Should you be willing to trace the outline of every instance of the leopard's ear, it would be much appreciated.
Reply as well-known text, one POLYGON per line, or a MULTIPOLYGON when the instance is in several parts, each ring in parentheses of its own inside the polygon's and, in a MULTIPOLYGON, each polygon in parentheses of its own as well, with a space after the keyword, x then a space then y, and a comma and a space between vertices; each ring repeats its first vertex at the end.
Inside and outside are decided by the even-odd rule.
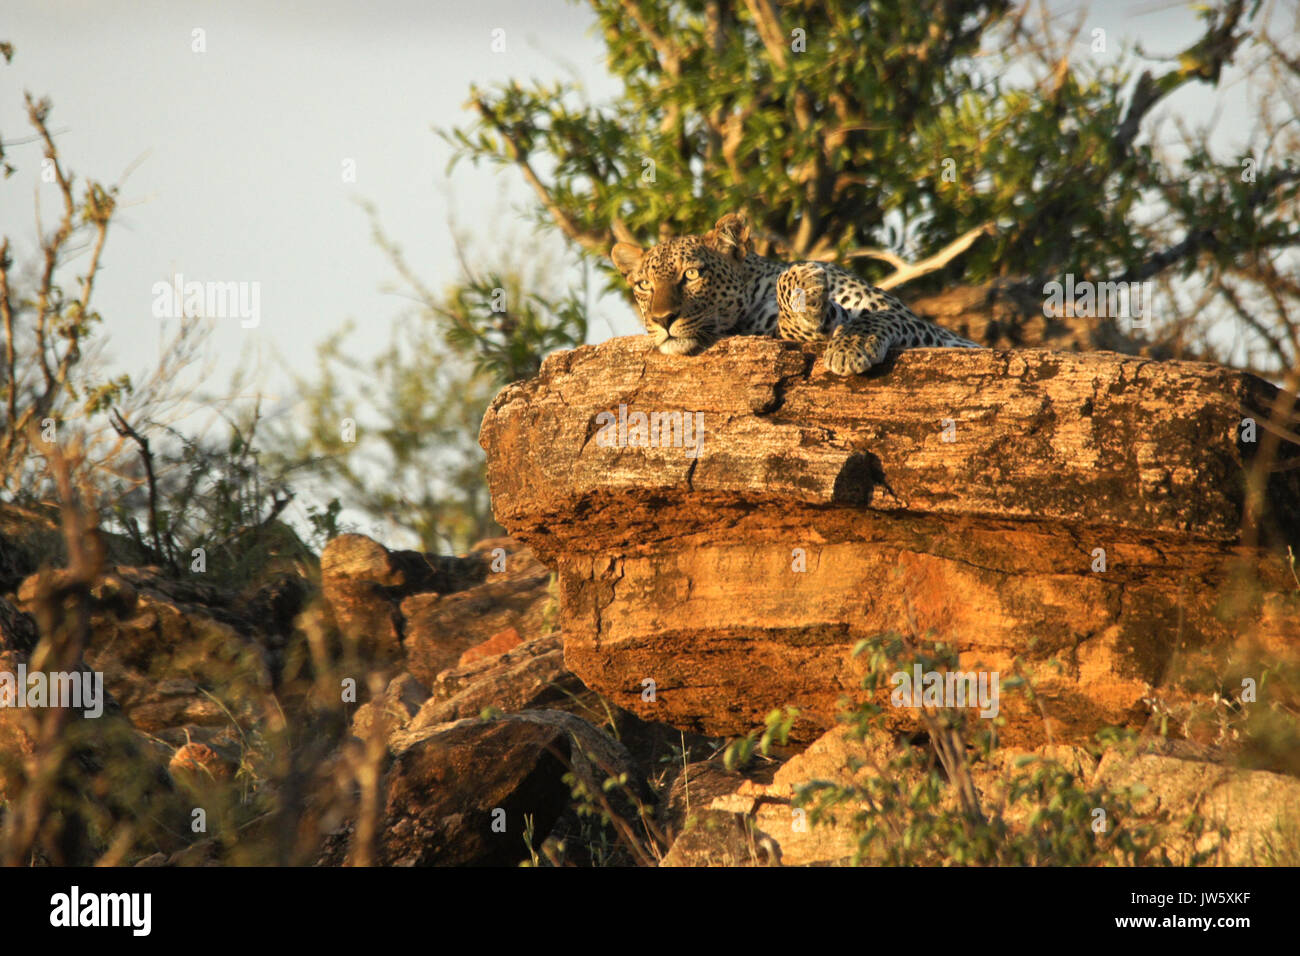
POLYGON ((625 278, 639 266, 645 254, 643 249, 631 243, 621 242, 613 246, 611 252, 611 258, 614 264, 625 278))
POLYGON ((716 251, 738 261, 742 260, 750 253, 749 228, 742 215, 731 213, 724 216, 717 221, 713 229, 705 237, 705 244, 716 251))

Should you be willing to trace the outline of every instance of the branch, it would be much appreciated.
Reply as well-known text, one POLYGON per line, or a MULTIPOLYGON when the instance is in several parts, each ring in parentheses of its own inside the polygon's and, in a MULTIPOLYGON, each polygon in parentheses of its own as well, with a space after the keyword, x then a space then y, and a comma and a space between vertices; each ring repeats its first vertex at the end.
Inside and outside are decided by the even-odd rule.
POLYGON ((1143 71, 1131 97, 1128 109, 1112 143, 1112 154, 1117 158, 1127 155, 1139 130, 1141 121, 1149 111, 1167 91, 1160 91, 1150 71, 1143 71))
MULTIPOLYGON (((654 49, 662 70, 676 82, 681 76, 681 59, 674 45, 655 30, 647 20, 638 4, 630 0, 620 0, 620 5, 636 25, 638 31, 650 44, 654 49)), ((670 102, 660 127, 660 132, 666 136, 679 126, 681 111, 677 102, 670 102)))
POLYGON ((510 159, 521 169, 525 179, 537 195, 547 212, 566 236, 590 252, 605 256, 609 242, 608 234, 592 232, 584 229, 559 205, 532 168, 525 153, 507 127, 496 118, 482 97, 471 101, 486 123, 502 137, 507 147, 510 159))
POLYGON ((55 390, 55 377, 49 365, 47 354, 47 342, 50 302, 59 252, 72 231, 75 207, 70 180, 66 176, 59 160, 57 150, 45 122, 49 107, 48 101, 36 101, 27 93, 26 98, 29 120, 36 129, 45 146, 45 157, 51 164, 64 203, 64 211, 59 227, 48 242, 41 240, 44 259, 38 295, 36 330, 38 356, 46 388, 46 396, 52 395, 55 390))
POLYGON ((615 238, 619 242, 623 242, 635 245, 639 244, 635 236, 621 217, 616 216, 612 219, 611 226, 611 230, 615 238))
POLYGON ((115 188, 108 194, 103 193, 97 185, 92 184, 91 193, 87 200, 87 214, 97 227, 89 263, 84 277, 79 301, 83 318, 87 314, 97 272, 106 237, 107 226, 115 207, 113 196, 115 188))
MULTIPOLYGON (((1204 251, 1215 250, 1220 243, 1211 228, 1192 230, 1184 239, 1165 250, 1152 256, 1120 277, 1119 281, 1138 281, 1149 278, 1181 260, 1204 251)), ((1300 244, 1300 230, 1279 236, 1269 240, 1255 243, 1251 248, 1255 249, 1282 246, 1287 247, 1300 244)))
MULTIPOLYGON (((41 572, 32 604, 41 633, 39 643, 31 652, 29 664, 33 671, 76 672, 85 666, 83 654, 90 632, 91 588, 103 569, 104 551, 91 505, 75 486, 73 473, 83 460, 79 450, 72 452, 73 462, 54 444, 46 455, 58 494, 68 563, 66 573, 41 572)), ((39 846, 57 851, 60 825, 50 811, 51 799, 59 787, 61 769, 67 757, 67 727, 76 711, 67 707, 52 707, 28 714, 24 726, 33 740, 20 765, 27 783, 10 801, 0 831, 0 863, 9 866, 29 866, 39 846)))
POLYGON ((1276 43, 1269 35, 1263 35, 1260 39, 1269 49, 1273 54, 1289 71, 1297 76, 1300 76, 1300 57, 1289 57, 1276 43))
POLYGON ((681 62, 674 45, 657 32, 646 19, 639 5, 631 0, 620 0, 620 5, 636 25, 638 31, 653 47, 665 72, 675 78, 679 78, 681 74, 681 62))
POLYGON ((1223 66, 1230 62, 1242 37, 1232 35, 1243 13, 1245 0, 1233 0, 1225 10, 1221 23, 1208 29, 1204 37, 1178 55, 1179 67, 1155 79, 1148 70, 1142 74, 1130 100, 1129 107, 1112 143, 1112 155, 1117 162, 1126 158, 1139 131, 1141 121, 1156 103, 1186 83, 1194 79, 1217 82, 1223 66))
POLYGON ((760 37, 771 59, 778 70, 784 70, 787 64, 785 46, 785 36, 779 21, 779 17, 770 0, 746 0, 746 5, 754 21, 760 37))
POLYGON ((1237 292, 1220 277, 1216 290, 1228 303, 1240 320, 1264 340, 1269 349, 1281 362, 1285 366, 1290 358, 1281 340, 1266 327, 1253 312, 1243 304, 1237 292))
POLYGON ((119 436, 131 439, 139 446, 147 478, 149 502, 149 532, 155 559, 161 564, 171 564, 163 550, 157 518, 157 509, 158 493, 153 464, 153 458, 149 445, 148 439, 140 435, 125 419, 115 407, 110 414, 110 423, 119 436))
MULTIPOLYGON (((725 49, 726 37, 723 22, 724 15, 721 0, 708 0, 705 9, 705 37, 706 43, 715 63, 721 61, 725 49)), ((722 151, 723 143, 723 127, 726 108, 720 101, 705 117, 706 127, 706 141, 705 158, 706 166, 712 166, 722 151)))
MULTIPOLYGON (((1160 252, 1156 253, 1121 276, 1119 281, 1138 281, 1149 278, 1183 259, 1218 247, 1219 241, 1211 226, 1190 230, 1182 240, 1160 252)), ((1257 186, 1245 199, 1245 209, 1253 209, 1261 204, 1275 188, 1290 182, 1300 180, 1300 167, 1280 170, 1259 182, 1257 186)), ((1300 242, 1300 232, 1290 232, 1266 241, 1256 241, 1248 248, 1257 249, 1272 246, 1289 246, 1300 242)))
POLYGON ((891 251, 880 249, 866 249, 850 252, 845 258, 871 258, 885 261, 894 266, 895 272, 875 284, 879 288, 886 290, 902 285, 924 275, 940 270, 969 248, 981 234, 994 234, 995 228, 993 222, 987 222, 970 230, 935 254, 914 264, 909 264, 891 251))
POLYGON ((15 379, 16 369, 12 303, 8 280, 8 270, 11 264, 8 253, 9 242, 6 237, 0 244, 0 317, 3 321, 5 336, 6 406, 6 420, 8 426, 5 437, 5 461, 13 445, 17 418, 16 405, 17 383, 15 379))
POLYGON ((116 188, 106 191, 94 183, 89 184, 87 198, 83 208, 83 217, 95 227, 88 270, 83 278, 72 321, 51 324, 60 317, 63 305, 56 302, 56 272, 68 254, 67 243, 76 226, 77 207, 72 190, 73 177, 65 173, 46 119, 50 108, 48 100, 34 100, 29 93, 26 97, 28 117, 44 147, 45 159, 50 163, 62 200, 63 212, 58 227, 49 239, 40 238, 43 260, 37 293, 35 333, 36 362, 45 387, 19 415, 17 408, 16 360, 13 324, 14 314, 8 280, 9 259, 7 239, 0 247, 0 318, 5 325, 6 423, 2 460, 7 467, 32 423, 48 415, 67 385, 72 368, 81 358, 79 340, 88 311, 110 220, 115 208, 116 188), (57 334, 69 340, 61 356, 54 340, 57 334), (57 360, 51 365, 51 353, 57 360))
MULTIPOLYGON (((798 178, 804 185, 805 201, 798 231, 792 242, 796 254, 805 258, 815 248, 824 220, 817 210, 827 207, 830 199, 829 171, 832 165, 828 153, 828 133, 817 125, 813 98, 804 84, 798 83, 794 91, 791 112, 801 133, 815 138, 817 147, 812 160, 799 171, 798 178)), ((754 21, 758 33, 777 73, 785 71, 788 65, 786 44, 788 40, 773 0, 746 0, 746 5, 754 21)))

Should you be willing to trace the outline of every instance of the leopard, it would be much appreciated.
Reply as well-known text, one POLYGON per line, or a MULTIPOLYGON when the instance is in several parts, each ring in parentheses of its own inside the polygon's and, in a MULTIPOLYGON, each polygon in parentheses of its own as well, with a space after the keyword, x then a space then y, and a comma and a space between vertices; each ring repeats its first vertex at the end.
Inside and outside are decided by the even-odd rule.
POLYGON ((695 355, 725 337, 740 335, 772 336, 795 341, 825 343, 821 359, 828 370, 837 375, 861 374, 882 363, 891 350, 922 348, 981 348, 977 343, 915 315, 898 298, 834 264, 817 261, 784 262, 754 253, 746 218, 739 213, 727 213, 704 235, 686 235, 662 241, 647 250, 631 242, 617 242, 610 251, 611 260, 631 287, 644 326, 658 352, 671 355, 695 355))

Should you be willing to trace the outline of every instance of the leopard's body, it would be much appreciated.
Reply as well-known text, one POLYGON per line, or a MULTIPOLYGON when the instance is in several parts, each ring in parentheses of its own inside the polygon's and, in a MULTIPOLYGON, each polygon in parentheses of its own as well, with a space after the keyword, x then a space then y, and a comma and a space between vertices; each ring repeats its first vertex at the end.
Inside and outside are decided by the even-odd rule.
POLYGON ((860 373, 881 362, 889 350, 925 347, 978 348, 978 344, 914 315, 900 300, 834 265, 811 261, 788 263, 759 256, 750 250, 747 227, 737 215, 724 216, 707 235, 673 238, 647 250, 622 242, 611 251, 613 260, 632 286, 644 324, 661 353, 692 354, 729 335, 766 335, 802 341, 825 341, 824 363, 836 374, 860 373))

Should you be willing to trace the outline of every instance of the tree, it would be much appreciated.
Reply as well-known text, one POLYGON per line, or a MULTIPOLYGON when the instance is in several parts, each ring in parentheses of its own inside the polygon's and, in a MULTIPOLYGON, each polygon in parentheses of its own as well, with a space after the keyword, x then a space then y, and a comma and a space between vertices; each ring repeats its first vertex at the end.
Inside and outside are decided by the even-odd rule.
MULTIPOLYGON (((47 99, 36 100, 29 93, 25 98, 28 118, 44 151, 43 165, 46 181, 54 184, 62 207, 54 231, 39 236, 40 258, 35 277, 22 288, 13 281, 14 267, 8 235, 0 241, 0 320, 3 324, 5 349, 0 374, 4 407, 4 427, 0 442, 0 481, 10 499, 36 500, 43 469, 33 465, 30 455, 54 443, 65 422, 101 413, 132 391, 129 378, 98 380, 82 366, 84 345, 101 318, 90 305, 110 222, 115 211, 117 190, 93 181, 86 182, 81 198, 77 199, 75 177, 64 168, 47 123, 51 105, 47 99), (63 290, 68 263, 79 250, 83 235, 91 253, 72 295, 63 290)), ((0 162, 7 177, 14 172, 0 145, 0 162)), ((12 48, 4 44, 5 60, 12 58, 12 48)))
MULTIPOLYGON (((790 257, 859 262, 882 287, 912 283, 911 293, 948 289, 963 302, 992 313, 994 300, 1015 303, 1021 317, 1044 310, 1044 284, 1065 274, 1117 282, 1155 281, 1195 272, 1213 282, 1226 273, 1277 308, 1273 321, 1298 320, 1296 289, 1284 264, 1300 242, 1293 126, 1300 108, 1300 59, 1268 36, 1258 0, 1229 0, 1200 9, 1205 33, 1163 66, 1139 71, 1142 50, 1118 49, 1101 26, 1082 36, 1084 16, 1069 31, 1006 0, 945 0, 919 5, 823 0, 744 0, 589 0, 608 46, 608 67, 625 83, 621 97, 606 105, 586 104, 572 85, 506 85, 470 93, 474 122, 445 134, 462 158, 516 168, 536 194, 538 219, 559 230, 586 255, 603 260, 614 240, 643 242, 667 222, 678 233, 703 233, 723 210, 742 210, 753 224, 760 251, 790 257), (1197 86, 1213 92, 1226 66, 1245 48, 1263 52, 1287 91, 1288 116, 1257 132, 1244 151, 1225 155, 1210 148, 1208 129, 1192 134, 1177 157, 1156 146, 1151 111, 1179 89, 1197 86)), ((1199 328, 1172 320, 1158 329, 1167 351, 1212 350, 1199 328)), ((1283 334, 1259 321, 1252 334, 1270 341, 1273 370, 1298 359, 1294 322, 1283 334)), ((1018 342, 1020 332, 988 326, 969 330, 994 345, 1001 335, 1018 342)))

